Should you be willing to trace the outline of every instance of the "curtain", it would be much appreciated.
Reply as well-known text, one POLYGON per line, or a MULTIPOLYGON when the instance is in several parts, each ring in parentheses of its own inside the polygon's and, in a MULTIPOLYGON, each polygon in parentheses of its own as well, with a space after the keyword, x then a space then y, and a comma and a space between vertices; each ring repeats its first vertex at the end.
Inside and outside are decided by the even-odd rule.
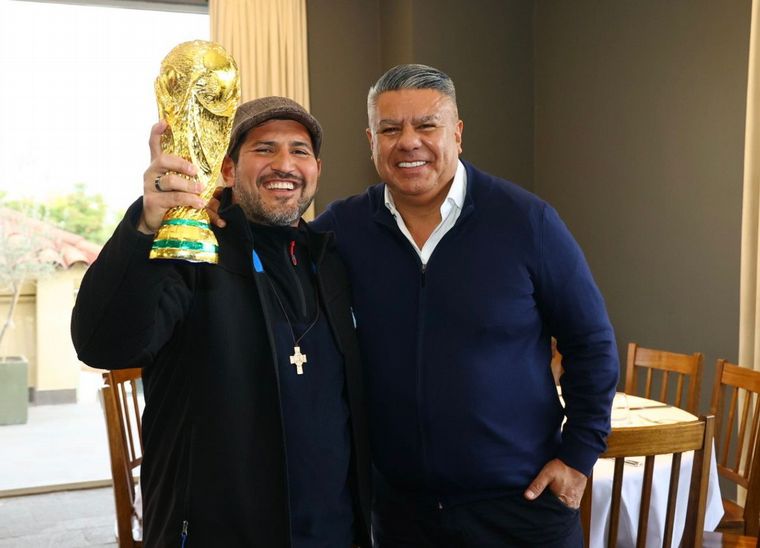
POLYGON ((757 333, 757 328, 760 323, 760 303, 758 291, 760 284, 758 261, 759 257, 758 248, 760 229, 759 215, 760 209, 760 112, 760 39, 758 32, 760 23, 759 0, 753 0, 751 21, 745 143, 741 259, 739 349, 738 363, 745 367, 760 370, 760 338, 757 333))
MULTIPOLYGON (((760 339, 756 331, 760 321, 760 303, 758 292, 760 285, 758 262, 759 257, 758 248, 760 229, 760 149, 760 90, 760 37, 758 33, 760 22, 760 0, 752 0, 748 71, 748 81, 745 134, 741 258, 739 345, 738 365, 760 371, 760 339)), ((746 490, 740 487, 737 490, 737 502, 743 505, 746 495, 746 490)), ((739 409, 743 404, 743 396, 739 402, 739 409)))
MULTIPOLYGON (((211 40, 219 43, 231 54, 238 64, 241 81, 241 99, 245 101, 271 95, 285 96, 295 100, 309 110, 309 83, 308 72, 306 0, 210 0, 209 5, 211 40)), ((313 204, 304 216, 308 221, 314 217, 313 204)))

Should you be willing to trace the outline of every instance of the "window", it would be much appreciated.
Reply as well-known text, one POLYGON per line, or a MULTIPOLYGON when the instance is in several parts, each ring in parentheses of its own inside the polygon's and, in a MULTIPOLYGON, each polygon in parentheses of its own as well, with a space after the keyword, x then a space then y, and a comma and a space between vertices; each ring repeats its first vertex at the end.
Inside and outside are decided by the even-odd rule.
MULTIPOLYGON (((149 161, 147 143, 149 128, 157 119, 153 85, 162 58, 177 44, 188 40, 209 38, 208 13, 151 10, 102 6, 10 0, 0 0, 0 64, 3 68, 0 102, 0 191, 6 191, 6 198, 31 197, 43 200, 53 194, 64 193, 78 183, 84 183, 89 192, 101 192, 110 208, 121 211, 142 193, 142 174, 149 161)), ((120 2, 124 5, 147 6, 146 2, 120 2)))
MULTIPOLYGON (((153 86, 162 58, 176 45, 184 41, 209 38, 208 14, 205 6, 187 7, 145 2, 56 2, 0 0, 0 170, 0 207, 16 200, 29 199, 41 203, 84 187, 86 194, 101 194, 112 217, 119 216, 142 192, 142 175, 149 162, 148 138, 150 127, 158 119, 153 86)), ((0 479, 0 491, 19 490, 110 479, 110 472, 103 416, 97 401, 100 373, 79 364, 69 339, 67 317, 83 270, 80 266, 61 273, 64 277, 46 284, 43 291, 26 289, 9 336, 0 345, 0 354, 22 354, 29 358, 29 383, 33 394, 46 396, 32 400, 27 425, 0 427, 0 447, 4 447, 5 472, 0 479), (40 451, 40 437, 51 450, 40 451)), ((4 321, 11 302, 6 290, 0 287, 0 322, 4 321)))

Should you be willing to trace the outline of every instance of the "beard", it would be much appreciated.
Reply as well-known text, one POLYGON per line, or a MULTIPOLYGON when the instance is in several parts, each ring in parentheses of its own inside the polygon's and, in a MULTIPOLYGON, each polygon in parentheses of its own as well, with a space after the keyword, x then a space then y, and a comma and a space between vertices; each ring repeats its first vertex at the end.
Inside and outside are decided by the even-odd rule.
MULTIPOLYGON (((255 223, 276 226, 294 226, 314 199, 314 192, 310 195, 305 194, 306 185, 302 184, 300 197, 295 204, 288 202, 270 204, 264 203, 260 193, 252 191, 241 183, 239 175, 235 175, 235 184, 232 190, 235 201, 240 206, 248 220, 255 223)), ((255 182, 258 189, 265 183, 267 178, 263 177, 255 182)))

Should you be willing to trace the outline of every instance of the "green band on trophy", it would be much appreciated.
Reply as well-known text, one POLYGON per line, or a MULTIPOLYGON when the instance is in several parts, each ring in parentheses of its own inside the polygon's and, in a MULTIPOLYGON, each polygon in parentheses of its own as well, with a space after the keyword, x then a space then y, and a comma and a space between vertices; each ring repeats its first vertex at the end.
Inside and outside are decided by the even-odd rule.
POLYGON ((209 223, 202 221, 198 221, 187 219, 174 218, 172 219, 167 219, 162 222, 163 225, 176 225, 196 227, 198 228, 207 229, 209 228, 209 223))
POLYGON ((218 252, 218 245, 208 244, 204 242, 191 241, 172 239, 166 239, 164 240, 156 240, 152 243, 154 248, 168 248, 184 250, 201 251, 203 252, 214 253, 218 252))

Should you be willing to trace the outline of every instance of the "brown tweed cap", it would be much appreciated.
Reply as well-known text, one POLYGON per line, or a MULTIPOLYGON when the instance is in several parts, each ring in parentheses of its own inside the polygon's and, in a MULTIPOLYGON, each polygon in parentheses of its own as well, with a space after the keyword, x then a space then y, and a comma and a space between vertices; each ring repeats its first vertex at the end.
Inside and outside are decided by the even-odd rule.
POLYGON ((318 121, 299 104, 291 99, 277 96, 270 96, 245 102, 238 107, 234 119, 232 132, 228 149, 228 154, 239 146, 247 132, 252 128, 272 119, 287 119, 296 121, 302 124, 309 132, 312 140, 312 145, 315 156, 319 156, 322 138, 322 128, 318 121))

